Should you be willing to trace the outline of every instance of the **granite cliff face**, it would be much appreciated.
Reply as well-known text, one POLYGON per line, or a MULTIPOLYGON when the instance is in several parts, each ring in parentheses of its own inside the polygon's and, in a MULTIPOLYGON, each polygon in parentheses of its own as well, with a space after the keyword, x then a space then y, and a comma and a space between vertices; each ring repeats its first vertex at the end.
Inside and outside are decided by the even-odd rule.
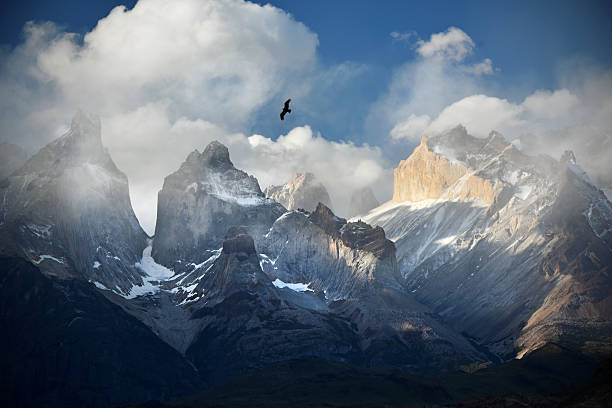
POLYGON ((152 249, 152 255, 156 261, 176 271, 186 271, 189 263, 200 264, 211 256, 213 251, 221 247, 226 230, 232 226, 241 226, 256 238, 266 233, 271 225, 285 210, 281 205, 270 199, 264 197, 255 178, 234 167, 230 159, 227 147, 217 142, 211 142, 201 154, 197 151, 192 152, 176 172, 166 177, 163 187, 158 196, 158 211, 155 238, 152 249))
MULTIPOLYGON (((394 172, 394 189, 393 200, 397 202, 444 198, 449 199, 463 199, 477 198, 488 204, 492 203, 499 186, 495 185, 496 180, 488 179, 479 173, 477 168, 470 168, 468 164, 454 157, 455 152, 446 155, 442 153, 446 147, 436 144, 435 139, 430 142, 427 137, 423 137, 420 144, 407 160, 402 160, 394 172)), ((462 138, 463 128, 458 128, 451 131, 456 133, 455 139, 462 138)), ((459 140, 452 143, 468 142, 466 146, 470 146, 469 141, 459 140)), ((472 150, 480 149, 480 146, 472 146, 472 150)), ((447 134, 447 138, 453 137, 447 134)))
POLYGON ((44 147, 21 167, 4 180, 0 186, 0 230, 1 254, 25 258, 49 275, 63 277, 81 277, 116 289, 127 295, 133 286, 142 284, 142 273, 135 265, 140 258, 147 239, 134 214, 130 202, 127 178, 115 165, 102 143, 100 120, 93 115, 78 110, 68 133, 44 147))
POLYGON ((281 186, 271 186, 265 189, 265 196, 278 202, 289 210, 296 210, 300 208, 308 211, 312 211, 317 207, 318 203, 322 203, 330 208, 332 207, 329 195, 324 185, 316 179, 312 173, 297 173, 291 181, 281 186))
POLYGON ((438 136, 424 139, 413 154, 396 169, 394 201, 386 203, 362 217, 366 222, 383 227, 397 247, 400 270, 415 297, 443 316, 454 328, 465 332, 502 356, 522 355, 550 341, 580 344, 595 338, 604 341, 612 338, 610 307, 612 283, 607 272, 612 264, 611 251, 612 212, 609 201, 591 183, 568 152, 561 162, 545 156, 528 156, 493 131, 487 139, 478 139, 468 135, 464 128, 459 127, 438 136))
POLYGON ((365 214, 372 209, 377 207, 381 204, 376 198, 371 188, 370 187, 366 187, 361 189, 355 190, 351 195, 348 213, 350 218, 360 215, 365 214))

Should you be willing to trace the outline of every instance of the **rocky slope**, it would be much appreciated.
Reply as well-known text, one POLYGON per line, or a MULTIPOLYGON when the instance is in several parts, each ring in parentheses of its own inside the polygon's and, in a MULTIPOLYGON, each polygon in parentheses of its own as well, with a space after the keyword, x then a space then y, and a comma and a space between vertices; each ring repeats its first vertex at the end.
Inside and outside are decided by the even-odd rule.
POLYGON ((370 187, 366 187, 361 189, 355 190, 351 195, 348 212, 349 219, 358 215, 365 214, 374 208, 378 207, 380 203, 376 198, 371 188, 370 187))
POLYGON ((128 295, 133 286, 143 284, 143 272, 135 266, 146 245, 146 237, 135 216, 130 203, 127 178, 115 165, 102 143, 100 122, 98 118, 79 110, 74 117, 68 133, 44 147, 21 167, 0 183, 0 254, 23 257, 51 276, 85 278, 128 295))
POLYGON ((316 179, 312 173, 297 173, 292 180, 281 186, 269 186, 265 191, 265 196, 274 200, 280 203, 289 210, 304 209, 308 211, 312 211, 317 207, 318 203, 322 203, 328 207, 332 208, 330 197, 324 185, 316 179))
POLYGON ((385 232, 379 227, 372 227, 362 222, 347 223, 344 219, 336 217, 326 206, 319 204, 316 210, 310 214, 300 211, 289 212, 276 221, 261 244, 261 263, 264 271, 279 285, 301 285, 317 294, 324 303, 324 310, 344 316, 354 324, 359 337, 364 360, 373 365, 391 361, 395 364, 416 367, 431 367, 452 366, 463 360, 482 358, 465 339, 446 327, 435 314, 419 303, 407 292, 397 266, 394 244, 385 238, 385 232))
POLYGON ((222 378, 233 372, 251 368, 262 367, 275 361, 310 356, 317 356, 329 359, 348 360, 359 353, 356 336, 347 320, 333 314, 319 313, 292 301, 292 290, 277 288, 269 277, 262 271, 252 238, 240 227, 233 227, 228 231, 219 256, 200 280, 195 289, 202 301, 191 304, 192 318, 200 321, 201 329, 185 354, 199 370, 213 379, 222 378))
POLYGON ((232 226, 242 226, 251 234, 256 237, 263 235, 271 225, 285 210, 281 205, 270 199, 265 198, 256 179, 244 172, 235 168, 230 159, 227 147, 217 142, 211 142, 202 153, 194 150, 176 172, 166 177, 163 187, 158 196, 158 211, 155 235, 152 250, 152 257, 158 262, 178 272, 187 270, 189 264, 200 264, 212 255, 212 251, 220 248, 228 228, 232 226))
POLYGON ((400 269, 410 289, 418 299, 438 312, 457 330, 465 332, 501 355, 525 354, 550 340, 582 345, 586 340, 610 341, 612 314, 609 269, 612 264, 611 241, 612 212, 610 204, 601 191, 594 188, 569 154, 560 162, 545 156, 534 157, 521 152, 494 132, 485 140, 469 136, 463 127, 459 127, 436 137, 425 138, 408 159, 401 162, 395 172, 394 201, 384 204, 363 217, 366 222, 382 226, 397 246, 400 269))
POLYGON ((0 180, 3 179, 9 175, 15 170, 22 166, 27 159, 27 155, 25 151, 19 146, 4 141, 0 141, 0 180))

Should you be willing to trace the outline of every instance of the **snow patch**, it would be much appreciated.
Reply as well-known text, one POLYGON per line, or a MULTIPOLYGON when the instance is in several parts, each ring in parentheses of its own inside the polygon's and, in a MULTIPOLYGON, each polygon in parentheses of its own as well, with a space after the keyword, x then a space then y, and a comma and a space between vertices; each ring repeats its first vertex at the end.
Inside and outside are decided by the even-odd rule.
POLYGON ((305 292, 307 291, 314 292, 314 290, 310 288, 309 289, 310 284, 298 283, 288 283, 284 282, 277 278, 276 280, 272 282, 275 287, 280 288, 288 288, 294 291, 299 292, 305 292))
POLYGON ((106 287, 106 286, 99 282, 95 281, 89 281, 92 282, 98 289, 110 291, 110 289, 106 287))
POLYGON ((38 260, 33 261, 33 263, 37 264, 37 265, 41 263, 43 260, 47 259, 52 260, 58 263, 63 264, 64 264, 64 261, 53 256, 49 255, 40 255, 38 260))
POLYGON ((160 290, 159 282, 170 279, 174 274, 175 272, 155 262, 151 255, 152 247, 151 241, 148 246, 143 251, 141 262, 136 262, 135 266, 147 275, 143 279, 143 285, 134 285, 130 290, 129 294, 124 298, 131 299, 145 295, 159 292, 160 290))
POLYGON ((93 264, 93 268, 96 269, 97 269, 101 266, 100 262, 96 261, 93 264))
POLYGON ((144 249, 143 252, 141 261, 136 263, 135 266, 144 272, 148 277, 153 278, 157 280, 165 280, 170 278, 174 276, 174 272, 166 267, 155 262, 151 255, 152 245, 150 245, 144 249))

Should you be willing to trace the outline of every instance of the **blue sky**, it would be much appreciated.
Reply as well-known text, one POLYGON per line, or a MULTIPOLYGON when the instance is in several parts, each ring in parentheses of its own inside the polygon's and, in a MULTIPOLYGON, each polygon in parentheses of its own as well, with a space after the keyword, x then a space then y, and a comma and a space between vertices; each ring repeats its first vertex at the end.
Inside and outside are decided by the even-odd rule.
POLYGON ((328 185, 332 199, 343 209, 352 189, 372 185, 381 202, 390 196, 393 168, 412 151, 422 135, 462 124, 474 135, 482 138, 491 130, 501 131, 509 140, 518 139, 530 150, 557 156, 562 149, 571 148, 599 180, 612 174, 608 158, 612 151, 591 146, 612 146, 612 9, 610 1, 438 1, 434 2, 382 1, 271 1, 272 7, 259 7, 237 1, 198 0, 88 1, 26 1, 3 5, 0 15, 0 138, 22 145, 32 153, 65 131, 77 106, 101 115, 104 141, 120 168, 128 174, 136 213, 151 229, 156 194, 165 175, 177 168, 188 152, 215 138, 227 144, 237 166, 257 176, 262 187, 287 181, 295 171, 312 171, 328 185), (283 123, 277 118, 285 98, 293 97, 293 111, 283 123), (127 6, 108 15, 117 4, 127 6))

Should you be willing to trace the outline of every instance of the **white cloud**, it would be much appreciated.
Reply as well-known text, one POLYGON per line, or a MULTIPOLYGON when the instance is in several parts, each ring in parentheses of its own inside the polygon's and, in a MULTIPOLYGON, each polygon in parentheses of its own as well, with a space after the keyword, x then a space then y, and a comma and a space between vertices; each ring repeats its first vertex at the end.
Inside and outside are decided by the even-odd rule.
POLYGON ((418 116, 411 113, 407 120, 401 122, 394 126, 389 135, 394 139, 407 139, 415 141, 418 140, 431 123, 431 118, 427 115, 422 115, 418 116))
MULTIPOLYGON (((482 88, 479 81, 482 76, 491 74, 495 71, 491 58, 485 58, 480 62, 473 64, 467 58, 474 52, 475 46, 473 40, 461 29, 451 26, 446 31, 432 34, 428 41, 418 40, 415 45, 419 58, 396 69, 389 86, 388 92, 373 104, 367 119, 367 131, 371 134, 389 133, 393 140, 408 139, 412 141, 420 139, 420 131, 424 130, 425 117, 434 118, 446 107, 467 96, 482 93, 482 88)), ((400 32, 395 37, 400 38, 400 32)))
POLYGON ((263 6, 236 0, 178 0, 170 2, 163 0, 141 0, 130 11, 122 6, 116 7, 89 32, 82 36, 65 32, 53 23, 27 23, 24 28, 25 42, 0 56, 0 124, 6 137, 14 137, 26 148, 35 149, 55 137, 55 130, 66 125, 77 106, 97 113, 107 119, 152 104, 166 104, 173 120, 180 116, 207 120, 234 131, 242 129, 260 107, 294 87, 295 82, 301 87, 307 82, 304 78, 317 72, 317 36, 285 12, 269 5, 263 6))
POLYGON ((463 68, 466 72, 471 73, 478 76, 481 75, 489 75, 493 73, 493 67, 491 59, 486 58, 481 62, 470 66, 468 65, 463 68))
POLYGON ((577 106, 579 102, 579 98, 567 89, 560 89, 553 92, 541 90, 535 92, 524 100, 523 105, 533 116, 549 119, 554 118, 560 118, 569 114, 570 114, 572 109, 577 106))
POLYGON ((484 137, 492 130, 497 130, 503 133, 514 133, 514 131, 526 123, 521 117, 525 107, 513 104, 504 99, 479 94, 470 96, 462 99, 446 107, 431 123, 424 131, 426 133, 439 133, 460 124, 464 125, 469 132, 478 137, 484 137))
POLYGON ((417 43, 417 52, 422 56, 428 58, 433 57, 460 62, 473 51, 475 45, 472 39, 461 29, 454 27, 450 27, 444 32, 432 34, 428 41, 420 40, 417 43))
POLYGON ((202 150, 213 138, 227 144, 236 165, 260 177, 262 184, 287 182, 295 171, 311 170, 322 179, 339 177, 327 183, 341 213, 345 211, 344 197, 351 186, 377 179, 382 171, 382 157, 376 148, 327 141, 319 136, 313 136, 310 128, 298 128, 275 141, 269 139, 259 146, 252 145, 243 132, 259 109, 272 101, 290 94, 295 97, 308 94, 315 83, 329 85, 358 76, 367 68, 350 62, 327 68, 319 67, 317 59, 318 36, 285 12, 270 5, 262 6, 238 0, 141 0, 131 9, 116 7, 84 36, 64 32, 53 23, 28 23, 24 28, 25 42, 0 56, 0 123, 5 137, 32 150, 37 149, 63 132, 77 106, 99 114, 103 123, 102 139, 120 168, 129 176, 133 208, 147 231, 151 233, 155 221, 156 199, 164 177, 177 169, 188 153, 196 148, 202 150), (350 171, 357 171, 362 180, 350 179, 350 171), (274 151, 274 157, 264 157, 266 151, 274 151))
POLYGON ((141 0, 130 11, 122 6, 117 7, 80 41, 76 35, 60 34, 50 42, 41 46, 37 56, 37 66, 41 80, 50 81, 59 86, 65 101, 80 104, 86 100, 93 105, 90 110, 106 112, 120 107, 128 109, 141 105, 142 99, 167 98, 182 109, 189 107, 189 115, 199 115, 226 124, 243 123, 253 111, 262 105, 283 86, 292 73, 306 70, 313 66, 318 42, 317 36, 280 9, 238 1, 160 0, 141 0))
POLYGON ((416 34, 414 31, 404 32, 400 32, 394 31, 390 33, 390 35, 393 39, 394 40, 402 42, 407 42, 411 41, 415 36, 416 38, 416 34))

